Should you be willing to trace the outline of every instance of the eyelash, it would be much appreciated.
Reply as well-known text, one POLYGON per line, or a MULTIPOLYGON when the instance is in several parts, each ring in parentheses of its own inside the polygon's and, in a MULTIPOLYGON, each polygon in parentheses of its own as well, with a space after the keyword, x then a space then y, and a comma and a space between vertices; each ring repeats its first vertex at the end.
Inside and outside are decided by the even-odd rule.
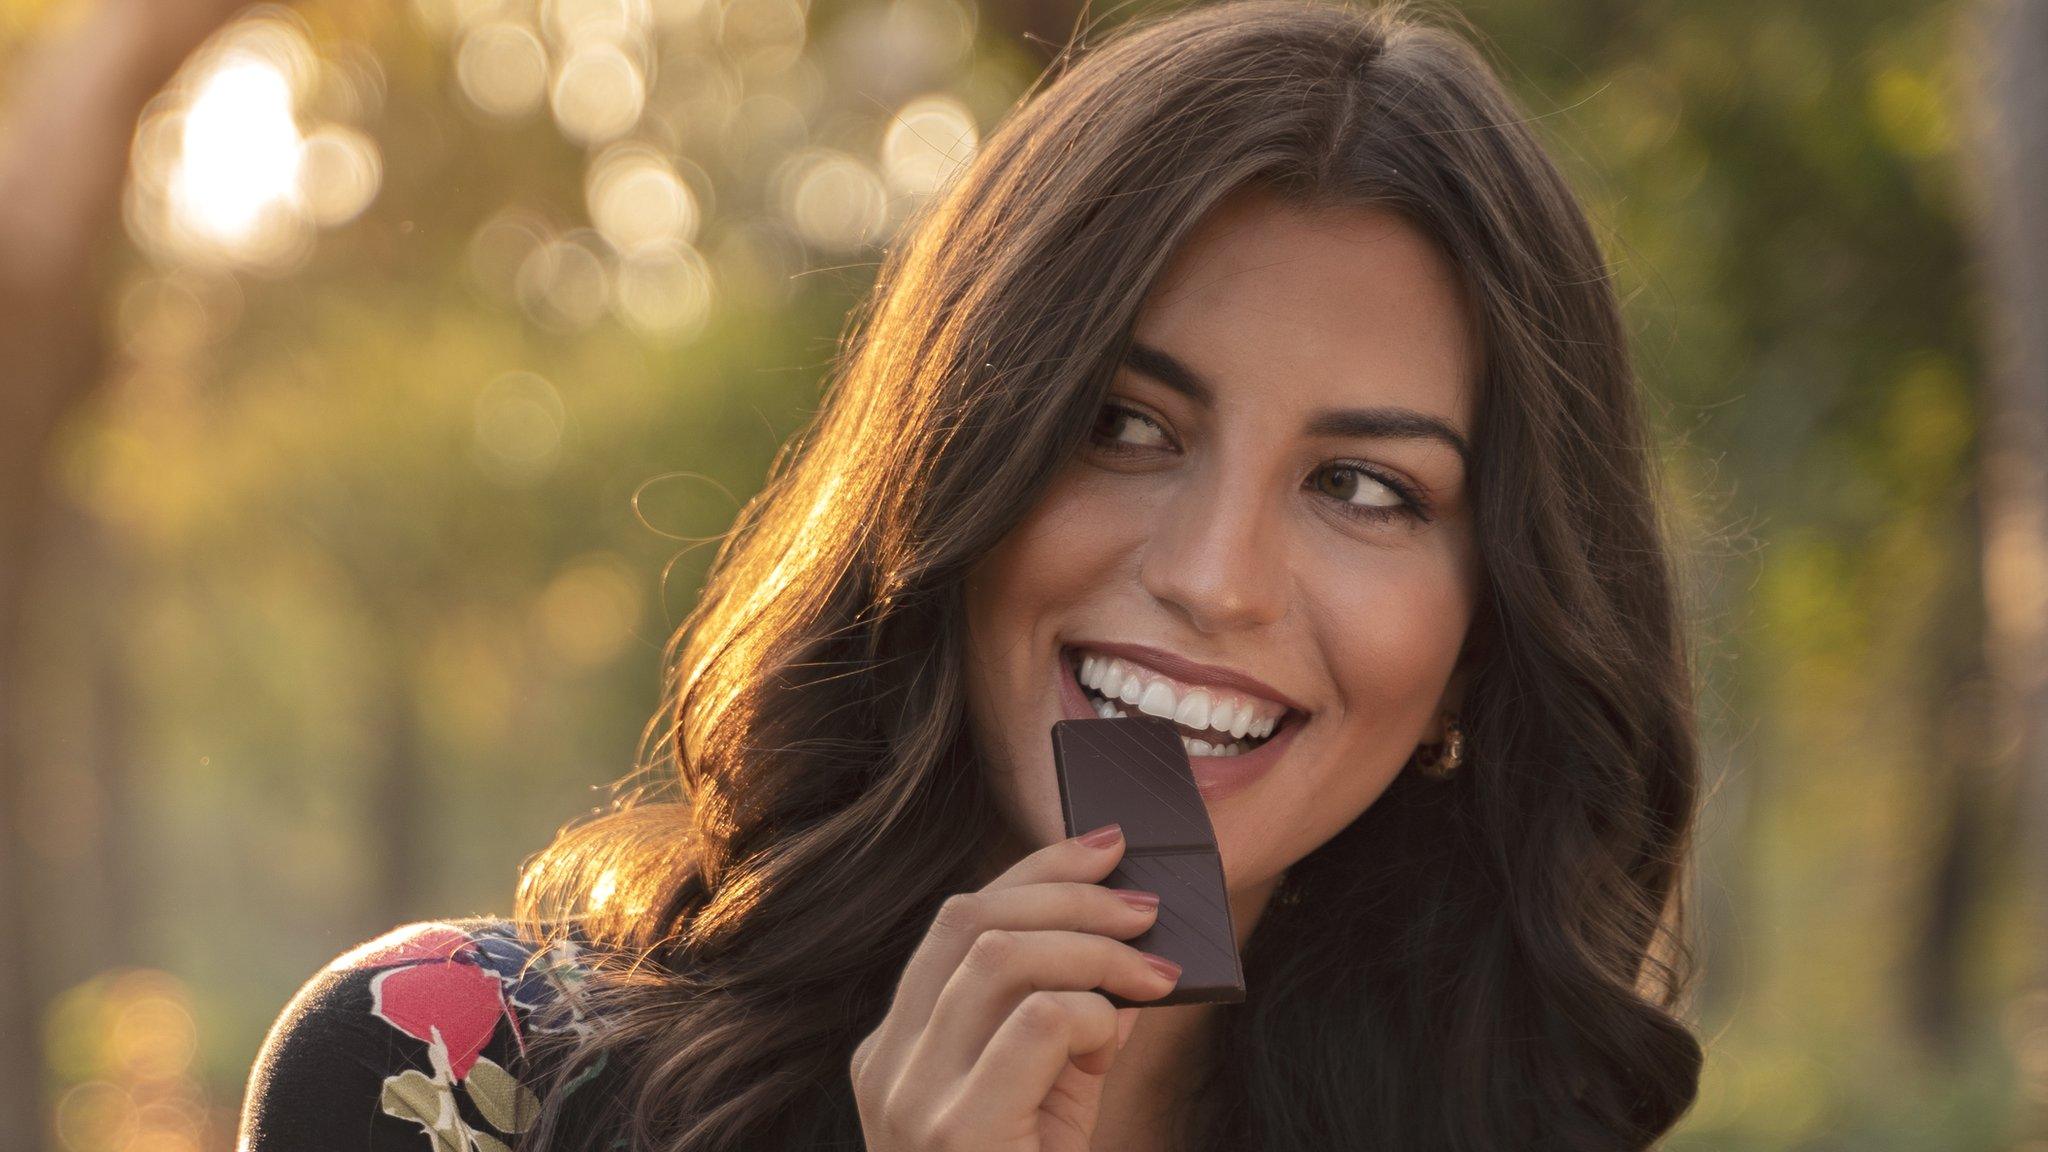
MULTIPOLYGON (((1336 501, 1343 513, 1363 521, 1382 522, 1398 516, 1407 516, 1423 523, 1431 519, 1426 504, 1411 485, 1393 476, 1359 462, 1341 461, 1324 466, 1342 471, 1353 471, 1386 487, 1400 498, 1402 503, 1392 506, 1357 505, 1341 499, 1336 501)), ((1144 452, 1146 448, 1103 439, 1090 432, 1091 439, 1098 450, 1111 455, 1127 455, 1144 452)), ((1170 440, 1160 423, 1137 409, 1114 402, 1104 402, 1103 413, 1118 413, 1145 421, 1170 440)))

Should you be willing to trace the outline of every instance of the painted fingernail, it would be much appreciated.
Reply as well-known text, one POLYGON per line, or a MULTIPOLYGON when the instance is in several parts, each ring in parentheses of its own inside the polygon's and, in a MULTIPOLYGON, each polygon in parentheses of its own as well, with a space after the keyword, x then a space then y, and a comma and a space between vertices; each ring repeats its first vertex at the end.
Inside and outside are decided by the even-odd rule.
POLYGON ((1176 982, 1182 970, 1181 965, 1166 958, 1147 952, 1143 954, 1148 964, 1163 977, 1176 982))
POLYGON ((1157 908, 1161 897, 1156 893, 1141 890, 1118 888, 1112 888, 1111 891, 1115 893, 1134 909, 1148 912, 1157 908))
POLYGON ((1092 847, 1104 847, 1115 843, 1121 834, 1120 823, 1110 823, 1077 837, 1079 842, 1092 847))

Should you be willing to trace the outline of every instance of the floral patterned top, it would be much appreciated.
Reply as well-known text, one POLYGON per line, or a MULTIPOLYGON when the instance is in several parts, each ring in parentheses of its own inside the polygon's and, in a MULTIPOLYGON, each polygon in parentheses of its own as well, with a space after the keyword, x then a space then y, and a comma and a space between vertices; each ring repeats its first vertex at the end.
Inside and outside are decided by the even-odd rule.
MULTIPOLYGON (((540 1103, 530 1085, 540 1082, 527 1058, 528 1041, 540 1033, 591 1029, 576 988, 589 973, 585 954, 572 939, 541 951, 504 919, 474 918, 407 924, 343 954, 306 982, 275 1021, 252 1068, 241 1119, 238 1152, 507 1152, 534 1120, 540 1103)), ((561 1087, 563 1095, 582 1089, 602 1068, 601 1061, 561 1087)))

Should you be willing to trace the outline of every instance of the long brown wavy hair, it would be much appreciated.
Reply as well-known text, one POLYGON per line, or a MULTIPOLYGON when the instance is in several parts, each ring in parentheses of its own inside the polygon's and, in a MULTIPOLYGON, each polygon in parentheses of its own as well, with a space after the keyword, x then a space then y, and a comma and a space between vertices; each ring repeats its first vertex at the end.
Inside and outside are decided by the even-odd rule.
POLYGON ((945 896, 969 889, 1001 817, 964 716, 962 579, 1026 514, 1090 429, 1150 284, 1197 222, 1227 194, 1255 183, 1302 207, 1368 204, 1397 210, 1437 242, 1462 277, 1484 345, 1471 482, 1484 585, 1468 642, 1467 765, 1448 783, 1403 772, 1353 824, 1289 870, 1300 903, 1271 908, 1244 949, 1249 1002, 1227 1007, 1206 1098, 1217 1107, 1183 1145, 1210 1151, 1644 1149, 1694 1101, 1703 1049, 1680 1016, 1696 968, 1683 908, 1699 771, 1685 612, 1656 497, 1651 440, 1608 267, 1576 197, 1469 38, 1404 10, 1285 0, 1239 0, 1136 19, 1085 53, 1064 55, 889 249, 872 293, 850 316, 816 417, 786 445, 718 550, 704 592, 664 653, 666 702, 610 808, 570 827, 525 866, 515 915, 536 937, 578 931, 604 960, 586 989, 601 1028, 543 1036, 546 1103, 523 1148, 662 1150, 861 1148, 848 1065, 945 896), (547 1089, 594 1070, 602 1082, 556 1099, 547 1089))

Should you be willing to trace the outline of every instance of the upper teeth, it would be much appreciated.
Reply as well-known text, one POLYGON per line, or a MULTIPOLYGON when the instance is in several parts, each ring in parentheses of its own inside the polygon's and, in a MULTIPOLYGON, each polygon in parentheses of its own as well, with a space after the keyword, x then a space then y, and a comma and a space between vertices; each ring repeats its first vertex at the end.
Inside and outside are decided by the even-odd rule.
POLYGON ((1248 735, 1257 738, 1269 735, 1287 707, 1270 700, 1218 688, 1184 684, 1146 666, 1121 658, 1085 652, 1081 653, 1080 682, 1110 698, 1136 705, 1139 711, 1171 719, 1190 728, 1209 728, 1237 739, 1248 735))

